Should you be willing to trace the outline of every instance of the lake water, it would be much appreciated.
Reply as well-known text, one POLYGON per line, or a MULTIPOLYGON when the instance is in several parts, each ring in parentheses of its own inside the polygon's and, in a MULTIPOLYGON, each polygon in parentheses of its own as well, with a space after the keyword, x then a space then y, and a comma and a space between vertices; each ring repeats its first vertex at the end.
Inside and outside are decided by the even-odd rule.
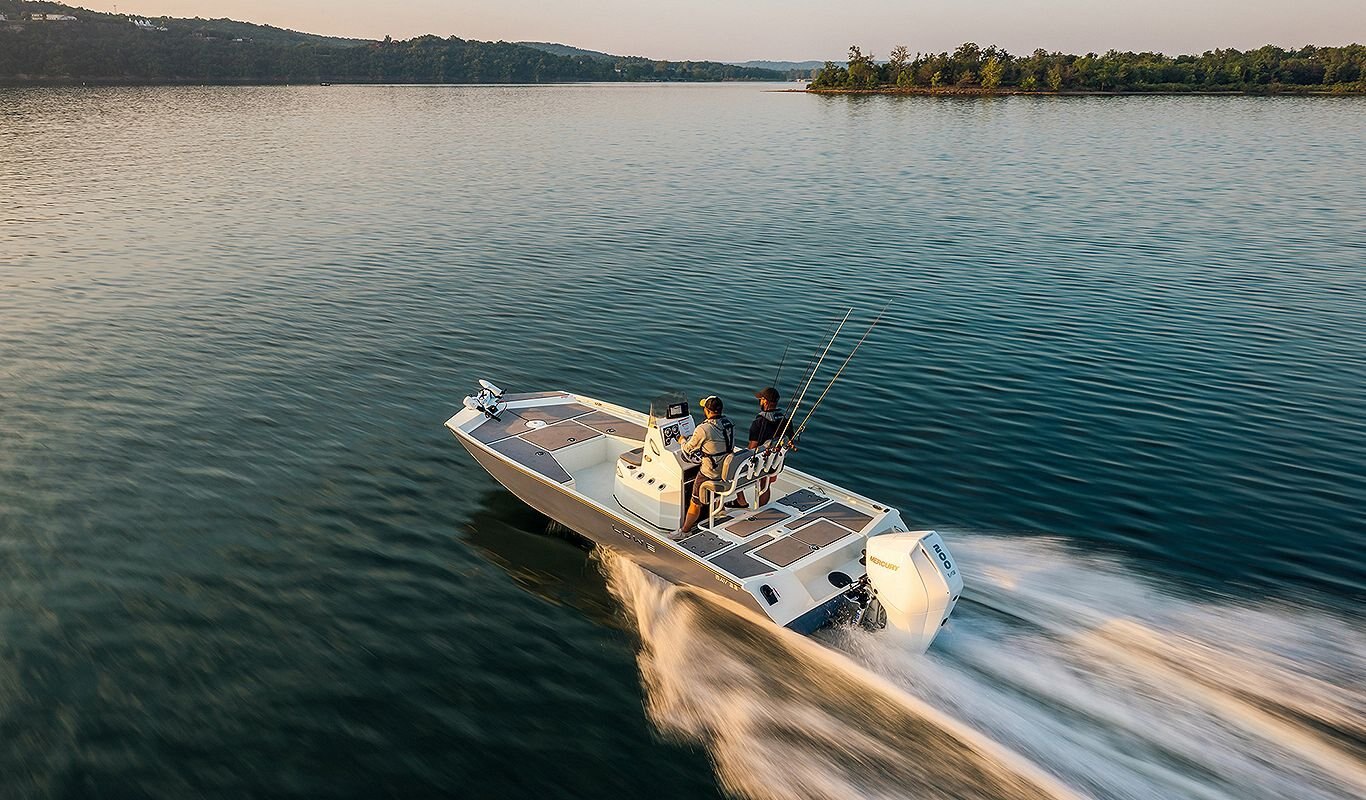
POLYGON ((1366 104, 1355 98, 923 98, 806 96, 753 85, 0 89, 0 797, 853 797, 1039 797, 1346 798, 1365 793, 1366 566, 1366 104), (819 410, 794 464, 899 507, 910 524, 941 530, 965 567, 967 599, 928 657, 907 657, 870 633, 834 631, 815 643, 761 629, 543 532, 544 522, 485 476, 441 425, 481 376, 512 390, 572 389, 638 408, 666 388, 722 395, 740 423, 790 346, 780 385, 789 393, 829 322, 852 306, 860 329, 890 299, 887 315, 819 410))

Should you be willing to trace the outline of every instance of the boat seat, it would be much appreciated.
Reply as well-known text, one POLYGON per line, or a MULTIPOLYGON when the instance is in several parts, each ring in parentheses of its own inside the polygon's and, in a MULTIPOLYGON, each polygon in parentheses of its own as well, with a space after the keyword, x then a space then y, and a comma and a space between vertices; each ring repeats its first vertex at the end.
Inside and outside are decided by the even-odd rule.
POLYGON ((735 495, 738 491, 755 482, 753 475, 753 469, 745 470, 742 477, 742 468, 750 464, 755 455, 755 451, 747 448, 734 451, 724 458, 720 470, 721 474, 719 478, 706 479, 701 486, 708 500, 711 521, 709 524, 714 525, 717 514, 723 511, 725 500, 735 495))
POLYGON ((642 467, 643 446, 625 452, 620 455, 619 459, 631 467, 638 468, 642 467))

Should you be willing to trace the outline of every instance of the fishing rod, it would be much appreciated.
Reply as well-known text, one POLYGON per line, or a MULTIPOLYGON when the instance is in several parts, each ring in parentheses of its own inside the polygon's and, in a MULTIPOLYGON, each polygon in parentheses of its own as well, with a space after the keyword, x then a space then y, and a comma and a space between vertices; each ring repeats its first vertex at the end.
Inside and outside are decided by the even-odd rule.
MULTIPOLYGON (((811 374, 812 368, 818 355, 817 351, 814 347, 803 369, 802 375, 798 382, 798 387, 805 385, 811 374)), ((839 321, 832 319, 821 335, 820 341, 827 339, 834 330, 839 321)))
POLYGON ((772 383, 771 385, 776 388, 779 384, 779 381, 783 367, 785 364, 785 359, 791 343, 785 344, 783 353, 772 383))
POLYGON ((820 355, 793 407, 792 411, 774 439, 781 439, 790 426, 791 421, 800 407, 823 361, 854 309, 850 308, 846 313, 820 355))
POLYGON ((883 318, 893 300, 889 300, 874 319, 856 345, 841 365, 825 389, 817 399, 793 434, 794 443, 801 434, 825 397, 841 375, 861 346, 883 318))

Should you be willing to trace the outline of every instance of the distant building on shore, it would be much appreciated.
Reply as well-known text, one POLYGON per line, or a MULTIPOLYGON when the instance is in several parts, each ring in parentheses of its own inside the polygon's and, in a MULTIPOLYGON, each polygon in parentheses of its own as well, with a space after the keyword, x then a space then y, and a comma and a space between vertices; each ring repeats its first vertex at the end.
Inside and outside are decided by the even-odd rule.
POLYGON ((165 31, 168 29, 164 26, 160 26, 146 19, 130 19, 131 23, 136 27, 143 30, 148 30, 165 31))
POLYGON ((54 21, 58 22, 77 21, 76 17, 70 15, 58 14, 30 14, 30 21, 54 21))

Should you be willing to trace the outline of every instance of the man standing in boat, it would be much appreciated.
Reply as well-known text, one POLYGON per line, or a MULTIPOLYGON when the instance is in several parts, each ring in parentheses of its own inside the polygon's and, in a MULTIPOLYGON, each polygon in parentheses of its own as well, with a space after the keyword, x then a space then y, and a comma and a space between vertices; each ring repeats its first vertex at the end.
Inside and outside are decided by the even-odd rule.
MULTIPOLYGON (((756 451, 762 446, 769 445, 786 426, 787 418, 779 403, 780 396, 776 388, 769 385, 754 395, 759 401, 760 409, 750 426, 748 448, 756 451)), ((769 501, 770 495, 769 487, 775 478, 769 477, 760 480, 758 487, 759 491, 759 503, 761 507, 769 501)), ((740 508, 748 505, 742 490, 734 500, 726 504, 730 508, 740 508)))
POLYGON ((683 526, 673 538, 680 539, 690 535, 695 529, 703 513, 705 499, 702 495, 702 485, 707 481, 720 478, 723 459, 733 451, 735 437, 733 423, 723 415, 723 403, 719 397, 712 395, 703 399, 700 404, 707 417, 696 428, 691 437, 681 445, 683 452, 691 457, 701 456, 700 467, 692 489, 688 511, 683 526))

